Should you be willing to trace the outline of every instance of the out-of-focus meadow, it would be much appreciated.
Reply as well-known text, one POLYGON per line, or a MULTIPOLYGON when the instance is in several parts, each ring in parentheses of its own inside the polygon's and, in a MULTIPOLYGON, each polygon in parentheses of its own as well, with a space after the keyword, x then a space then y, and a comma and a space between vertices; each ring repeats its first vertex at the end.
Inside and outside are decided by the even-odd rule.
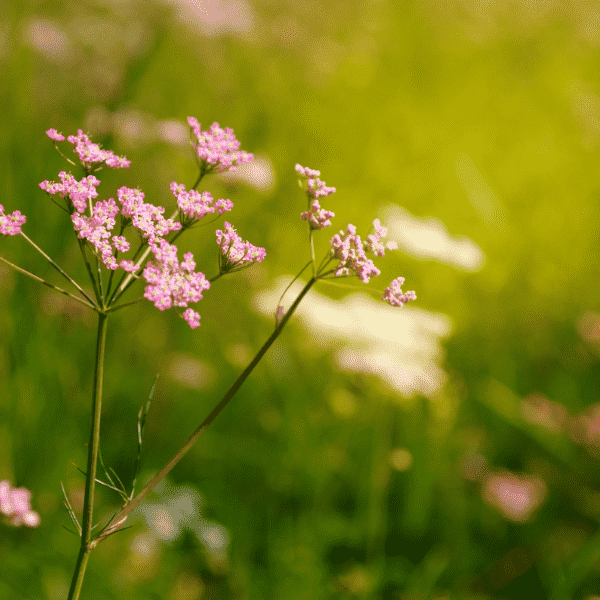
MULTIPOLYGON (((335 231, 352 221, 364 235, 378 216, 401 247, 377 262, 383 273, 371 284, 382 289, 399 274, 419 299, 401 310, 385 306, 356 283, 356 291, 318 284, 274 347, 205 436, 131 520, 131 529, 108 538, 92 554, 82 597, 97 600, 144 600, 369 598, 389 600, 590 599, 600 594, 600 242, 600 9, 597 2, 436 0, 254 1, 218 0, 15 2, 0 3, 0 204, 28 215, 24 231, 79 281, 86 281, 69 219, 37 185, 68 167, 43 132, 52 126, 69 136, 81 127, 105 147, 132 160, 131 169, 100 172, 99 197, 110 198, 119 186, 141 187, 148 201, 172 208, 171 180, 193 185, 197 169, 188 144, 186 116, 233 128, 244 149, 255 154, 254 169, 239 169, 237 177, 209 178, 205 189, 235 202, 229 219, 244 238, 267 249, 266 262, 216 283, 199 305, 203 324, 194 332, 171 311, 159 312, 148 302, 116 313, 109 326, 102 443, 103 461, 128 482, 135 461, 137 413, 159 373, 147 423, 142 480, 162 466, 234 380, 272 330, 276 293, 308 260, 306 224, 298 218, 307 201, 296 185, 295 162, 314 168, 338 191, 323 204, 336 213, 335 231)), ((79 304, 0 266, 0 478, 30 489, 42 524, 36 529, 2 527, 0 538, 0 599, 65 599, 78 545, 61 498, 60 481, 80 512, 85 464, 93 370, 95 318, 79 304)), ((1 255, 61 285, 52 268, 19 237, 0 239, 1 255)), ((213 225, 181 237, 180 252, 193 251, 200 269, 212 276, 217 268, 213 225)), ((109 515, 120 498, 100 488, 98 517, 109 515)), ((317 255, 326 253, 330 231, 317 235, 317 255)))

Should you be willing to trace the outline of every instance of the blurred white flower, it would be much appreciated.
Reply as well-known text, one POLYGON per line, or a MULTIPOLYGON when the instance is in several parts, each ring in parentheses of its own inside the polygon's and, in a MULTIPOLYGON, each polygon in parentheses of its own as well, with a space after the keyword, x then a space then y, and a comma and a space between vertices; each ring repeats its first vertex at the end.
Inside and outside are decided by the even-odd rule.
MULTIPOLYGON (((313 288, 300 305, 295 314, 310 331, 315 344, 324 347, 338 347, 334 358, 340 367, 349 371, 368 372, 379 376, 406 397, 420 394, 431 398, 445 382, 447 376, 440 365, 443 355, 441 340, 451 333, 451 321, 446 315, 432 313, 412 307, 399 310, 361 293, 353 293, 340 301, 332 300, 321 294, 313 288)), ((269 317, 275 314, 280 296, 290 279, 281 278, 275 288, 255 295, 253 302, 256 310, 269 317)), ((284 303, 287 307, 302 288, 302 284, 296 281, 284 297, 284 303)))
POLYGON ((434 218, 421 219, 414 216, 404 209, 396 205, 389 205, 381 212, 384 216, 383 220, 388 230, 388 239, 397 243, 400 248, 410 255, 422 258, 433 259, 469 271, 478 271, 485 262, 485 255, 476 243, 464 236, 456 237, 451 236, 442 221, 434 218))

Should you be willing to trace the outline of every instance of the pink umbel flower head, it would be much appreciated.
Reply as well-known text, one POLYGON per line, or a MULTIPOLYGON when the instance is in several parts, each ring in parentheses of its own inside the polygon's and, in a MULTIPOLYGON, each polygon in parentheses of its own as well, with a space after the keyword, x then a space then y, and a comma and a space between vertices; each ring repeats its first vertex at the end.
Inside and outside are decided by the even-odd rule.
POLYGON ((11 236, 20 234, 22 225, 26 222, 26 216, 22 214, 19 210, 15 210, 12 214, 4 214, 4 207, 0 204, 0 235, 4 235, 11 236))
POLYGON ((203 164, 203 172, 215 171, 219 173, 234 169, 239 164, 253 161, 253 155, 239 149, 240 144, 231 128, 221 128, 217 122, 213 123, 208 131, 202 131, 200 124, 196 118, 188 117, 188 123, 196 139, 192 144, 197 155, 203 164))
POLYGON ((71 216, 74 228, 78 233, 78 237, 84 239, 88 240, 97 251, 102 261, 107 268, 114 270, 118 268, 118 264, 114 256, 114 249, 120 250, 126 246, 128 247, 127 241, 121 236, 113 236, 113 244, 110 243, 111 234, 110 234, 116 223, 115 217, 120 211, 113 198, 106 201, 98 201, 93 207, 92 214, 90 217, 74 212, 71 216))
POLYGON ((191 328, 194 329, 200 326, 200 316, 197 312, 190 308, 189 308, 184 311, 182 316, 188 323, 191 328))
POLYGON ((127 219, 131 218, 137 213, 139 209, 144 203, 144 194, 141 190, 128 188, 124 186, 117 190, 117 197, 121 207, 121 217, 127 219))
POLYGON ((336 192, 336 188, 326 186, 325 182, 319 179, 320 175, 320 171, 312 169, 296 164, 295 169, 300 177, 299 182, 300 186, 307 192, 309 199, 315 199, 327 196, 336 192))
POLYGON ((80 213, 84 213, 90 201, 98 195, 96 188, 101 182, 93 175, 90 175, 81 179, 81 181, 77 181, 72 174, 61 171, 59 175, 61 183, 50 182, 46 180, 39 184, 39 187, 51 195, 57 194, 61 197, 67 199, 67 207, 71 213, 75 209, 80 213))
POLYGON ((321 208, 318 200, 314 199, 311 203, 309 211, 301 213, 301 218, 309 222, 311 229, 315 230, 319 230, 332 225, 330 219, 334 217, 335 213, 321 208))
POLYGON ((416 299, 416 293, 413 291, 403 292, 401 288, 405 280, 403 277, 398 277, 392 281, 388 287, 384 291, 382 299, 387 302, 392 306, 401 307, 408 302, 416 299))
POLYGON ((62 133, 57 132, 57 130, 53 128, 50 129, 46 131, 46 133, 51 139, 57 142, 62 141, 66 140, 65 139, 64 135, 62 135, 62 133))
POLYGON ((382 227, 379 220, 375 219, 373 223, 375 234, 370 234, 364 242, 357 233, 355 225, 349 224, 346 231, 341 230, 338 234, 334 235, 330 242, 331 247, 330 254, 332 258, 340 260, 334 272, 334 276, 350 276, 354 273, 363 283, 368 283, 371 277, 378 276, 380 272, 371 259, 367 258, 367 253, 371 253, 377 256, 384 256, 386 250, 396 249, 397 245, 393 242, 381 243, 381 238, 387 234, 386 228, 382 227))
POLYGON ((77 136, 71 135, 66 140, 74 146, 73 151, 78 157, 84 168, 91 169, 93 165, 103 163, 112 168, 128 168, 131 162, 124 157, 119 157, 112 152, 101 148, 99 144, 92 143, 89 137, 79 128, 77 136))
POLYGON ((220 247, 219 261, 220 273, 228 273, 245 268, 256 262, 261 262, 266 256, 266 250, 261 247, 257 247, 242 239, 236 232, 230 223, 224 222, 224 230, 217 230, 216 233, 217 242, 220 247))
POLYGON ((172 219, 165 219, 163 215, 165 211, 164 207, 160 207, 144 202, 144 194, 141 190, 122 187, 117 192, 117 196, 120 206, 120 210, 122 221, 122 225, 126 226, 132 223, 137 230, 142 239, 152 242, 158 237, 163 237, 172 231, 180 230, 182 228, 181 223, 177 222, 172 219))
MULTIPOLYGON (((72 135, 67 137, 66 140, 74 146, 73 151, 78 157, 83 167, 89 172, 94 165, 99 165, 93 170, 98 170, 102 163, 113 168, 126 168, 130 166, 130 161, 123 157, 119 157, 110 151, 102 149, 100 145, 93 143, 88 136, 79 128, 77 136, 72 135)), ((55 143, 65 141, 65 136, 53 128, 46 131, 46 133, 55 143)))
MULTIPOLYGON (((177 248, 161 238, 149 244, 154 255, 154 260, 148 263, 143 272, 143 277, 149 285, 145 287, 144 296, 154 304, 161 311, 173 307, 187 307, 189 303, 195 303, 202 299, 202 292, 210 288, 210 283, 202 272, 194 272, 196 264, 193 260, 193 253, 184 254, 184 261, 179 262, 177 256, 177 248)), ((182 315, 192 328, 198 327, 200 323, 200 315, 189 308, 182 315)))
POLYGON ((339 233, 334 235, 330 242, 331 248, 330 253, 331 257, 339 261, 334 273, 335 277, 356 275, 363 283, 368 283, 372 277, 379 275, 380 272, 374 264, 372 260, 367 257, 363 243, 360 237, 356 232, 356 228, 353 224, 348 224, 346 232, 342 230, 339 233))
POLYGON ((31 492, 25 488, 13 488, 7 480, 0 481, 0 513, 8 517, 11 525, 16 526, 25 525, 29 527, 34 527, 38 526, 40 522, 40 518, 39 514, 31 509, 30 501, 31 497, 31 492))
POLYGON ((215 202, 210 192, 206 191, 201 193, 193 189, 188 192, 183 184, 178 184, 172 181, 170 188, 177 200, 177 204, 182 216, 183 214, 182 224, 188 228, 193 222, 203 219, 208 214, 216 213, 220 215, 233 209, 233 203, 228 199, 220 199, 215 202))

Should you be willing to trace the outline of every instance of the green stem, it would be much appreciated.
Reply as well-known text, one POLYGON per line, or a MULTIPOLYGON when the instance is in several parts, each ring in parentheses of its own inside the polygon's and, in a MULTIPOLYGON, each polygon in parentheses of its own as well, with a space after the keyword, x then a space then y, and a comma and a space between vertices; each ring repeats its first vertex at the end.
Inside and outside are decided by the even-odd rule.
POLYGON ((87 269, 90 280, 93 287, 97 302, 100 307, 103 304, 91 266, 87 257, 86 250, 86 241, 78 237, 77 236, 77 240, 80 250, 81 254, 87 269))
POLYGON ((135 300, 116 306, 111 306, 110 308, 106 309, 106 313, 109 313, 114 312, 128 306, 130 306, 138 303, 145 299, 144 297, 140 297, 135 300))
POLYGON ((71 283, 75 286, 78 291, 83 295, 86 300, 92 304, 94 303, 91 297, 78 285, 76 281, 71 278, 67 273, 62 270, 58 264, 54 261, 38 246, 25 234, 21 231, 21 236, 47 260, 57 271, 71 283))
POLYGON ((316 275, 315 257, 315 253, 313 235, 313 230, 309 223, 309 243, 311 255, 312 271, 313 277, 317 276, 316 275))
POLYGON ((225 407, 242 385, 277 338, 305 296, 317 280, 314 276, 307 283, 272 334, 264 344, 251 362, 201 424, 190 436, 184 444, 166 464, 138 494, 112 520, 118 525, 122 524, 128 515, 155 486, 172 470, 225 407))
POLYGON ((37 281, 53 289, 58 292, 63 294, 84 305, 89 308, 96 310, 96 306, 87 302, 84 300, 57 286, 20 267, 0 256, 0 260, 12 268, 36 281, 37 281))
POLYGON ((107 315, 100 312, 98 326, 92 409, 92 421, 90 433, 83 512, 81 543, 80 549, 72 579, 68 600, 77 600, 79 597, 90 552, 93 548, 92 534, 94 494, 100 435, 100 425, 103 384, 103 377, 107 324, 107 315))

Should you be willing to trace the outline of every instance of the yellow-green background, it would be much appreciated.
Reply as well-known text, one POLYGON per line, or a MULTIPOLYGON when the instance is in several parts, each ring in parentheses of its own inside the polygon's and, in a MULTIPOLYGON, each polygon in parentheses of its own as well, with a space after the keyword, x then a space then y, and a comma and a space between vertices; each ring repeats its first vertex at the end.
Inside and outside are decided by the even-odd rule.
MULTIPOLYGON (((434 399, 404 399, 375 377, 339 372, 330 354, 313 354, 304 329, 293 324, 200 443, 172 473, 170 484, 192 486, 202 497, 202 517, 225 526, 230 538, 226 560, 215 561, 189 530, 169 543, 159 542, 152 562, 137 561, 132 540, 146 529, 142 520, 100 545, 91 558, 83 597, 93 599, 260 599, 377 598, 388 599, 586 598, 600 591, 599 474, 598 461, 564 435, 549 435, 511 415, 514 400, 539 391, 576 414, 599 400, 598 347, 580 339, 576 323, 586 311, 598 311, 598 203, 600 187, 600 9, 596 2, 432 0, 263 1, 197 4, 195 18, 174 2, 0 2, 0 204, 28 215, 25 231, 71 273, 84 278, 69 222, 37 186, 66 166, 43 132, 51 126, 69 135, 81 127, 93 133, 94 115, 107 114, 116 124, 95 140, 133 161, 130 170, 102 172, 101 197, 113 197, 118 186, 141 187, 151 202, 169 204, 171 180, 192 184, 196 168, 188 151, 156 140, 122 134, 123 115, 151 120, 196 118, 233 127, 245 150, 270 158, 277 182, 268 194, 211 179, 209 190, 236 203, 231 218, 244 237, 268 249, 264 270, 219 281, 201 303, 202 327, 193 332, 171 312, 159 313, 148 303, 116 314, 109 329, 102 444, 104 460, 127 481, 135 458, 135 415, 160 372, 148 422, 143 477, 160 467, 241 370, 232 348, 258 349, 272 325, 250 308, 252 295, 302 266, 306 229, 297 216, 304 206, 292 167, 297 162, 321 170, 327 183, 339 189, 326 206, 337 213, 336 229, 351 221, 364 228, 392 201, 417 216, 440 218, 453 236, 468 236, 482 248, 487 260, 480 272, 464 273, 446 264, 396 253, 381 260, 381 285, 401 273, 418 296, 418 307, 450 316, 455 329, 445 344, 448 383, 434 399), (461 477, 460 458, 475 447, 494 468, 540 476, 547 484, 547 500, 529 523, 512 524, 482 500, 478 485, 461 477), (500 202, 496 207, 473 202, 457 174, 457 157, 467 155, 500 202), (199 390, 176 382, 168 370, 183 357, 200 361, 207 369, 199 390), (407 448, 415 460, 407 472, 393 471, 387 457, 397 447, 407 448), (341 389, 351 393, 357 408, 350 416, 334 411, 331 399, 341 389), (201 25, 202 11, 231 11, 229 26, 201 25), (528 569, 511 564, 516 551, 528 569)), ((61 501, 61 480, 76 504, 84 479, 71 463, 84 467, 93 369, 95 319, 61 297, 3 267, 0 271, 0 477, 29 488, 43 521, 37 530, 3 528, 0 537, 0 598, 63 599, 78 546, 61 501)), ((1 255, 58 283, 48 265, 19 237, 0 240, 1 255)), ((211 228, 181 240, 209 275, 214 269, 214 242, 211 228)), ((116 506, 116 496, 100 491, 104 511, 116 506)), ((338 299, 347 293, 323 287, 320 291, 338 299)))

